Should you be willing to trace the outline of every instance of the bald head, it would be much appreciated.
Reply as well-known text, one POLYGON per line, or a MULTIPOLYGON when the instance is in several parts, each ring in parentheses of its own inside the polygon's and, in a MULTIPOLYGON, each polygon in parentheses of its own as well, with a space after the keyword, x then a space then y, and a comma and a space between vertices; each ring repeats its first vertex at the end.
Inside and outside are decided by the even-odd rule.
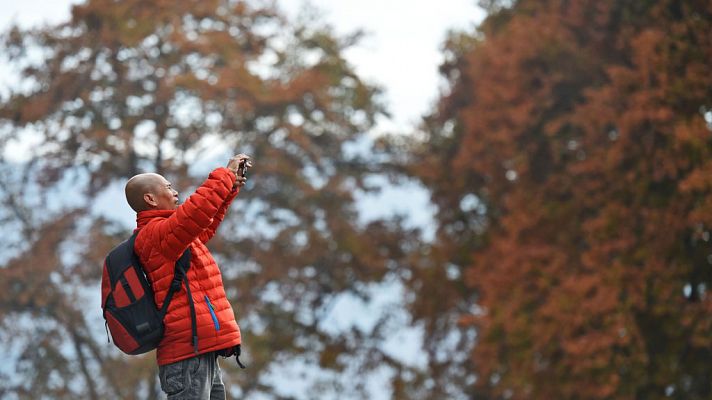
POLYGON ((170 183, 163 176, 153 173, 143 173, 135 176, 129 179, 125 187, 125 193, 127 201, 133 210, 137 212, 154 209, 176 209, 178 201, 177 192, 173 190, 170 183))

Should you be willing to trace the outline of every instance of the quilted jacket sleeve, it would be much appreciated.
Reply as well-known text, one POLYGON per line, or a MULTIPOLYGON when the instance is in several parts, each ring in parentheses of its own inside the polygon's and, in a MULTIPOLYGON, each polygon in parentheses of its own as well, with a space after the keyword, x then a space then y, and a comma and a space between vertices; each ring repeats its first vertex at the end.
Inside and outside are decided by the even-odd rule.
POLYGON ((234 199, 239 193, 240 189, 238 186, 234 191, 232 191, 222 204, 213 218, 213 221, 211 225, 200 234, 200 239, 203 243, 207 243, 215 234, 220 224, 223 220, 230 205, 234 199))
POLYGON ((157 238, 158 250, 169 259, 177 259, 185 250, 193 240, 199 237, 204 231, 212 226, 219 211, 230 197, 234 197, 232 188, 236 180, 235 174, 226 168, 217 168, 211 172, 206 181, 168 218, 152 225, 152 237, 157 238))

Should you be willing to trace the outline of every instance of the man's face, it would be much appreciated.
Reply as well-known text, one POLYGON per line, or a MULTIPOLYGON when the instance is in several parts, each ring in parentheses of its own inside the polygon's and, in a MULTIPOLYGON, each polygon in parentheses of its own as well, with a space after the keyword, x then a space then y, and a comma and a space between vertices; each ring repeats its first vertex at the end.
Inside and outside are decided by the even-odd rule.
POLYGON ((177 208, 179 199, 178 196, 178 192, 173 189, 171 183, 161 176, 159 181, 154 190, 155 191, 154 195, 156 204, 155 209, 164 210, 173 210, 177 208))

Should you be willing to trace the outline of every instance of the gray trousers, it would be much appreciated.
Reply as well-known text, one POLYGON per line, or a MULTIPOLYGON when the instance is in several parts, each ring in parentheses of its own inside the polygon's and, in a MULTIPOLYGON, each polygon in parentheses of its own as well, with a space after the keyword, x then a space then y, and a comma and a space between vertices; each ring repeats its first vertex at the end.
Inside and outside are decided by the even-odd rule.
POLYGON ((211 352, 170 364, 159 366, 159 376, 161 388, 168 396, 167 400, 225 400, 226 396, 220 368, 217 361, 217 353, 211 352))

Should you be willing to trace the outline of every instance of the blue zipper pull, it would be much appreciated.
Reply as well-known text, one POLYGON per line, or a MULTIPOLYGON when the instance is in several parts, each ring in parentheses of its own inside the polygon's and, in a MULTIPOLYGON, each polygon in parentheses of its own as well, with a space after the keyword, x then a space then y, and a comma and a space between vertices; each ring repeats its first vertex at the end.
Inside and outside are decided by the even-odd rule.
POLYGON ((207 295, 204 296, 204 297, 209 309, 212 318, 215 326, 216 331, 219 331, 220 327, 219 322, 215 313, 212 305, 207 295))

